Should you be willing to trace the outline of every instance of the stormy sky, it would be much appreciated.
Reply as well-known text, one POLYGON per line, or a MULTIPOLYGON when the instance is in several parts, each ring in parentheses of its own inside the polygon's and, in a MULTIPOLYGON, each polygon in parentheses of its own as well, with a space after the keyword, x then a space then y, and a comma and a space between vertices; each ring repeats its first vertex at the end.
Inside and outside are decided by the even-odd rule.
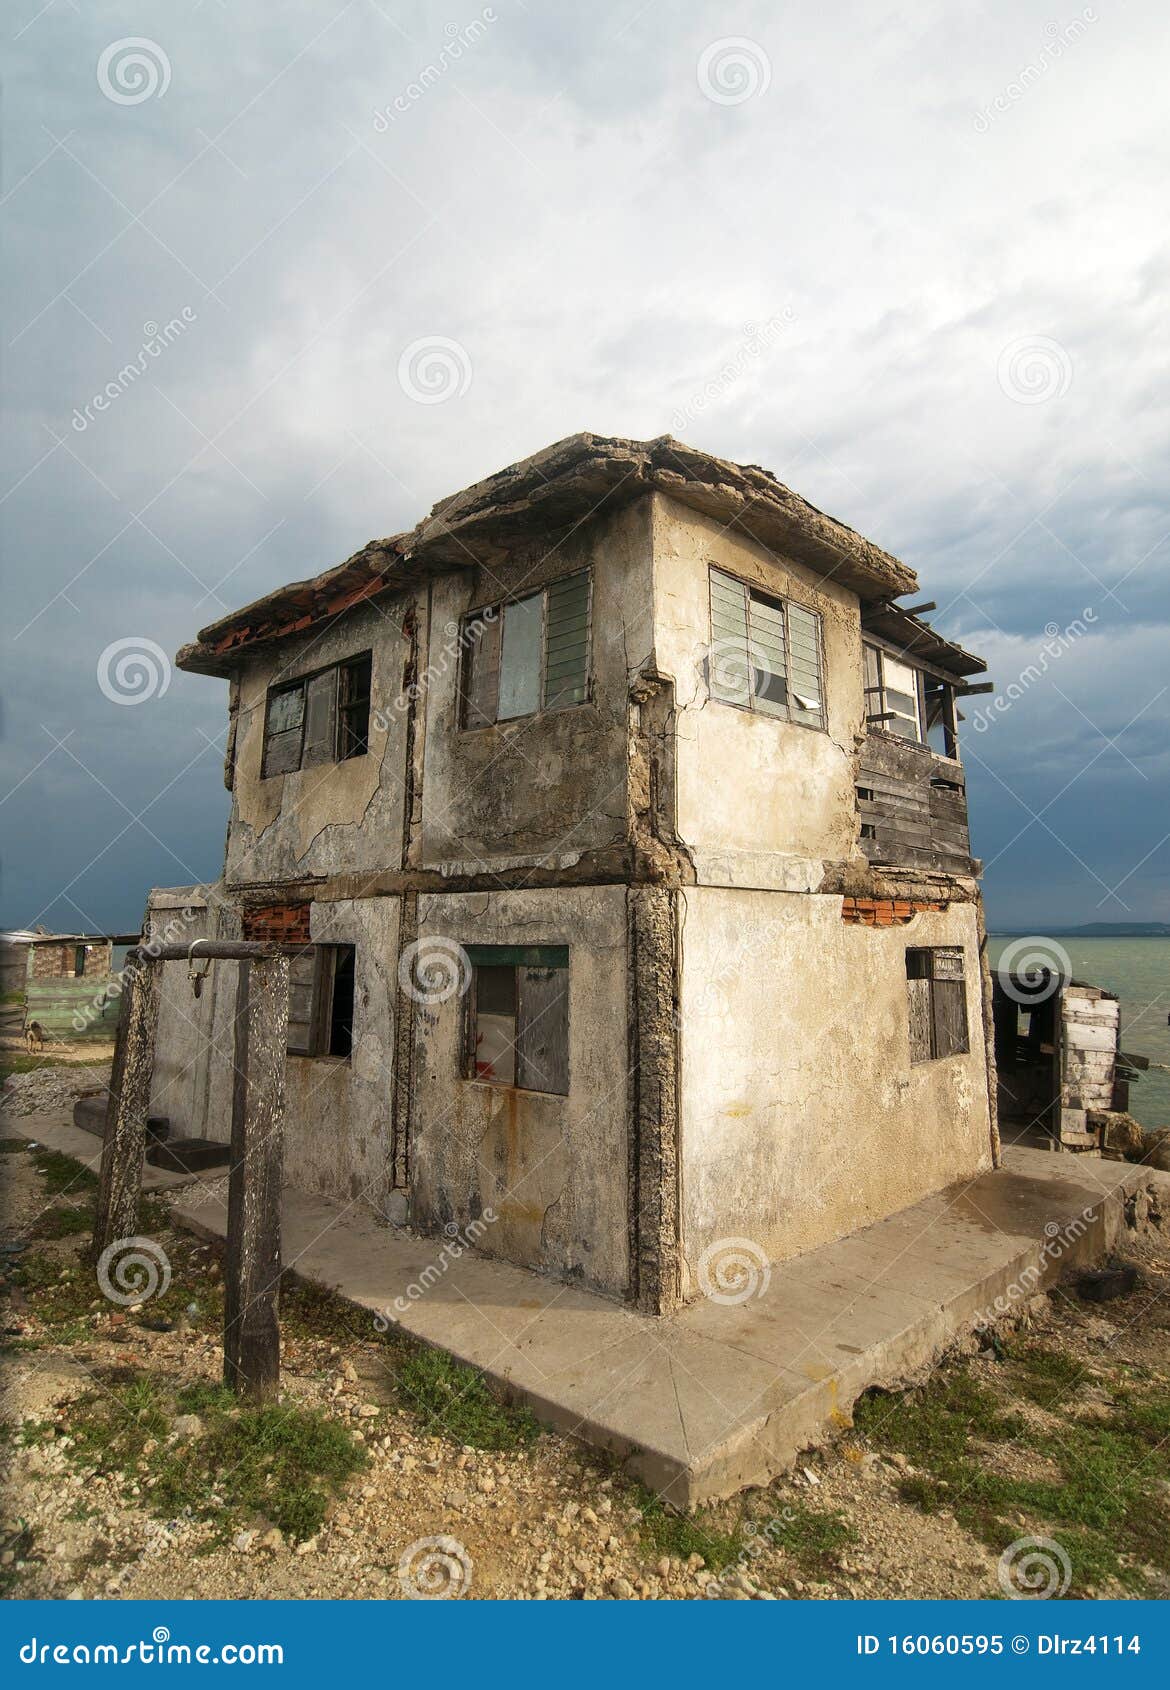
POLYGON ((1063 9, 1027 0, 891 5, 515 0, 433 6, 370 0, 224 5, 221 0, 16 0, 5 12, 5 645, 3 923, 136 928, 148 888, 214 878, 223 857, 225 683, 168 671, 167 658, 198 628, 282 582, 315 573, 417 520, 436 499, 570 432, 679 436, 727 457, 757 463, 914 566, 945 630, 990 659, 997 697, 969 700, 965 755, 992 925, 1170 917, 1167 869, 1168 576, 1167 375, 1166 81, 1170 14, 1154 0, 1063 9))

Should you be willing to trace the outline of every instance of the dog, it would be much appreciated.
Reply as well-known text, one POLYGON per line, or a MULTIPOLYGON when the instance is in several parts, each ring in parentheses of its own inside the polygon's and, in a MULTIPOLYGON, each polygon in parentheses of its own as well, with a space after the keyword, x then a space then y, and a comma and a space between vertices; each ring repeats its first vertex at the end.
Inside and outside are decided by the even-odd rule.
POLYGON ((42 1026, 38 1021, 34 1020, 27 1024, 25 1035, 26 1041, 26 1049, 29 1054, 34 1054, 43 1051, 45 1047, 45 1034, 42 1026))

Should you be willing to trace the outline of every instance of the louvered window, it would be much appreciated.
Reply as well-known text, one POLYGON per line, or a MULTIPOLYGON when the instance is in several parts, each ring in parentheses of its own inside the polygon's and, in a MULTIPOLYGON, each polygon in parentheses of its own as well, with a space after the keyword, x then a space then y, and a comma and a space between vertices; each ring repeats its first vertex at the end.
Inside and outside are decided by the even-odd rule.
POLYGON ((824 727, 823 676, 820 615, 793 602, 764 596, 737 579, 714 569, 710 570, 711 640, 707 658, 707 675, 711 696, 729 704, 817 727, 824 727))
POLYGON ((552 583, 537 593, 474 613, 463 626, 462 726, 477 727, 580 703, 588 698, 591 616, 591 584, 589 571, 581 571, 552 583))

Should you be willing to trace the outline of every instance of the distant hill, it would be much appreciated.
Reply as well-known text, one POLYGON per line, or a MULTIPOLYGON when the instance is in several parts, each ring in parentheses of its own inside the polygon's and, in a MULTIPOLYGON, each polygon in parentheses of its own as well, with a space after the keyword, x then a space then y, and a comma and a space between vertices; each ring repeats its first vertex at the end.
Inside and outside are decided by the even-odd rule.
MULTIPOLYGON (((1170 924, 1162 922, 1097 922, 1072 927, 1046 926, 1039 930, 1044 935, 1056 938, 1170 937, 1170 924)), ((990 931, 991 937, 1018 937, 1025 936, 1024 930, 997 930, 990 931)), ((1032 928, 1028 934, 1037 933, 1037 928, 1032 928)))

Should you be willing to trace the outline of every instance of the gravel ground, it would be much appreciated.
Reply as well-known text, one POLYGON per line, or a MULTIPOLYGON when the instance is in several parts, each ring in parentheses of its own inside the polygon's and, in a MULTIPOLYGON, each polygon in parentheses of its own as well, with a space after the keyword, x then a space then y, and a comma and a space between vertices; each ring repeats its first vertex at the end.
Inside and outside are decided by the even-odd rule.
MULTIPOLYGON (((194 1315, 164 1332, 149 1329, 149 1306, 117 1310, 96 1296, 69 1331, 40 1317, 40 1294, 14 1288, 6 1312, 1 1580, 17 1596, 153 1598, 342 1597, 395 1598, 416 1593, 421 1540, 444 1539, 438 1550, 461 1592, 488 1598, 759 1599, 873 1597, 969 1598, 999 1595, 996 1554, 946 1512, 924 1514, 901 1494, 914 1469, 904 1456, 848 1435, 772 1485, 702 1512, 681 1547, 645 1507, 648 1498, 605 1459, 567 1438, 543 1431, 528 1447, 493 1451, 461 1444, 404 1402, 387 1347, 344 1306, 337 1328, 285 1319, 282 1354, 283 1401, 337 1418, 359 1439, 370 1460, 330 1505, 323 1525, 306 1541, 289 1541, 260 1514, 237 1525, 217 1544, 214 1522, 154 1516, 139 1479, 78 1462, 73 1438, 80 1401, 101 1381, 150 1373, 175 1383, 219 1383, 221 1360, 217 1331, 194 1315), (728 1565, 702 1547, 725 1542, 738 1532, 738 1552, 728 1565)), ((1064 1299, 1037 1299, 1030 1321, 1089 1370, 1122 1345, 1126 1367, 1166 1367, 1166 1302, 1170 1273, 1155 1244, 1145 1246, 1150 1318, 1135 1319, 1132 1298, 1123 1321, 1064 1299)), ((47 1198, 29 1152, 6 1154, 5 1241, 34 1236, 47 1198)), ((205 1304, 221 1273, 216 1247, 162 1231, 178 1285, 205 1304)), ((68 1285, 81 1273, 82 1235, 35 1240, 68 1285)), ((1014 1444, 988 1451, 988 1460, 1029 1461, 1014 1444)), ((996 1356, 984 1352, 967 1364, 994 1377, 996 1356)), ((53 1203, 77 1203, 69 1191, 53 1203)))
POLYGON ((0 1098, 0 1121, 22 1117, 32 1113, 71 1109, 77 1097, 108 1085, 111 1065, 106 1062, 99 1065, 55 1065, 8 1074, 0 1098))

